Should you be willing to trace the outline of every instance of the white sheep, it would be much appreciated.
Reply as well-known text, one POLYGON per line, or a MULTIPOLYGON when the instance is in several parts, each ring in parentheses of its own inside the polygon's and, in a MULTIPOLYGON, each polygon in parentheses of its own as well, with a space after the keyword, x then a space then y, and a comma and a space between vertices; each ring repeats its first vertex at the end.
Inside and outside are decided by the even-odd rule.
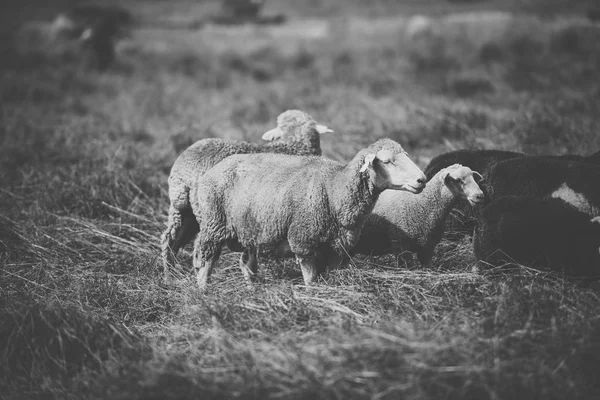
POLYGON ((295 256, 301 268, 305 284, 313 283, 322 268, 321 255, 332 250, 343 257, 357 244, 364 220, 371 211, 380 193, 386 189, 403 190, 418 193, 425 187, 425 175, 410 159, 400 144, 388 139, 381 139, 359 153, 346 165, 319 157, 270 154, 231 155, 197 179, 191 194, 192 208, 199 225, 199 232, 194 244, 193 261, 197 272, 197 282, 201 290, 205 287, 221 252, 222 244, 234 240, 245 250, 239 263, 248 281, 257 273, 257 249, 284 249, 295 256))
POLYGON ((434 249, 441 239, 445 228, 445 221, 453 207, 462 199, 466 199, 471 206, 481 203, 485 197, 476 181, 482 179, 479 173, 459 164, 455 164, 441 170, 428 181, 425 189, 418 196, 396 191, 387 191, 382 193, 371 214, 367 219, 363 228, 359 242, 354 249, 355 253, 366 254, 399 254, 404 251, 416 252, 422 267, 430 267, 434 249))
POLYGON ((279 115, 277 121, 277 127, 265 133, 262 138, 271 142, 262 144, 214 138, 200 140, 189 147, 179 156, 173 165, 168 179, 170 203, 167 227, 162 236, 162 253, 164 272, 164 278, 167 283, 170 279, 170 267, 175 264, 174 256, 178 251, 193 239, 198 230, 196 220, 192 212, 189 195, 193 182, 220 161, 233 154, 269 152, 302 155, 321 155, 320 134, 334 132, 325 126, 316 123, 310 115, 298 110, 288 110, 279 115))

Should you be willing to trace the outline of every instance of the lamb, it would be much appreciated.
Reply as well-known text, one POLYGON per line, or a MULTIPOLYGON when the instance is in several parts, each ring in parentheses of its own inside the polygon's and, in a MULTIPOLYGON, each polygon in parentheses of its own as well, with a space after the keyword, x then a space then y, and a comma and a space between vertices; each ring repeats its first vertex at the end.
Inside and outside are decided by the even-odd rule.
POLYGON ((323 254, 332 251, 342 256, 346 255, 358 241, 362 226, 382 191, 389 189, 420 193, 425 186, 425 175, 410 159, 400 144, 388 139, 381 139, 358 153, 346 166, 328 159, 312 156, 295 156, 275 154, 247 154, 228 157, 196 180, 191 193, 192 209, 199 225, 199 232, 194 244, 193 262, 196 269, 198 286, 204 290, 221 252, 222 245, 228 241, 238 242, 244 250, 239 263, 249 283, 257 271, 257 250, 271 249, 287 256, 294 255, 301 268, 305 284, 313 283, 322 267, 323 254))
POLYGON ((491 170, 485 184, 486 195, 492 200, 501 196, 516 195, 540 198, 560 198, 569 203, 580 211, 592 217, 600 215, 600 166, 592 164, 544 157, 535 157, 531 156, 503 161, 495 165, 491 170))
POLYGON ((430 179, 422 193, 414 195, 396 191, 387 191, 381 194, 373 210, 364 225, 359 242, 355 249, 356 253, 377 255, 391 253, 398 254, 406 250, 417 253, 417 257, 423 267, 430 267, 434 249, 441 239, 445 229, 445 221, 453 207, 463 198, 472 206, 481 203, 485 197, 476 181, 482 178, 479 173, 459 164, 455 164, 441 170, 430 179))
POLYGON ((600 225, 598 218, 590 219, 588 215, 577 210, 560 199, 543 199, 520 196, 504 196, 496 199, 482 209, 474 235, 474 253, 477 260, 485 260, 493 264, 510 261, 563 273, 568 276, 593 277, 600 276, 600 225))
POLYGON ((167 228, 162 235, 162 253, 165 283, 170 280, 170 268, 174 263, 174 257, 180 249, 192 240, 198 231, 198 227, 190 203, 189 194, 195 180, 220 161, 233 154, 269 152, 302 155, 321 155, 320 141, 319 134, 334 132, 325 126, 317 124, 310 115, 298 110, 288 110, 279 115, 277 121, 277 127, 263 134, 262 138, 271 142, 266 144, 259 144, 240 141, 213 138, 200 140, 185 150, 177 159, 173 165, 168 179, 170 203, 167 228))

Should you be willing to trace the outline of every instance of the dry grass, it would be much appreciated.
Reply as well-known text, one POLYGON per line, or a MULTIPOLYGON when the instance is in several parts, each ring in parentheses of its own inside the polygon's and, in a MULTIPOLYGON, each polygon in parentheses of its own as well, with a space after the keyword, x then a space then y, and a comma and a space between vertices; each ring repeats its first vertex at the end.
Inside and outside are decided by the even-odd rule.
MULTIPOLYGON (((272 2, 270 12, 287 10, 294 19, 288 27, 234 30, 172 31, 141 29, 119 48, 119 63, 103 75, 84 70, 72 49, 40 45, 34 31, 18 38, 19 47, 3 41, 0 75, 0 395, 1 399, 39 398, 188 399, 205 398, 510 399, 514 398, 587 399, 600 397, 596 376, 600 363, 600 301, 596 282, 574 282, 523 267, 494 269, 475 263, 469 239, 445 240, 437 247, 432 270, 420 270, 413 257, 356 258, 348 268, 328 272, 315 287, 303 287, 299 269, 289 260, 263 260, 260 281, 252 291, 245 286, 234 254, 223 255, 207 294, 198 293, 190 271, 181 271, 173 286, 163 287, 157 246, 168 208, 166 177, 179 150, 192 141, 211 136, 256 140, 285 108, 302 108, 337 132, 323 138, 324 154, 345 161, 365 145, 385 135, 401 142, 421 166, 440 152, 459 147, 523 150, 535 153, 588 153, 600 147, 597 112, 600 66, 598 28, 517 16, 510 35, 481 44, 479 36, 450 35, 415 44, 403 36, 405 17, 390 16, 397 11, 433 13, 495 6, 493 2, 454 4, 377 1, 368 7, 357 1, 344 7, 336 0, 305 3, 272 2), (368 19, 384 15, 380 25, 368 19), (348 19, 334 18, 342 9, 348 19)), ((154 1, 141 11, 145 17, 183 18, 207 6, 181 2, 179 9, 154 1)), ((25 18, 18 8, 8 8, 18 18, 25 18)), ((189 253, 184 253, 181 264, 190 265, 189 253)))

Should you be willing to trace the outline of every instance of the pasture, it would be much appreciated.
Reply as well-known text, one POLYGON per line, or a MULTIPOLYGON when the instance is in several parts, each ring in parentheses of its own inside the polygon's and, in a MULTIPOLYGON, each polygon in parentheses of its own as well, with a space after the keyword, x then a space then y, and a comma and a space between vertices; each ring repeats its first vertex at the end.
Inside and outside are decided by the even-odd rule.
MULTIPOLYGON (((589 154, 600 149, 600 26, 587 20, 584 13, 595 1, 484 1, 480 2, 418 1, 270 0, 264 12, 284 13, 289 20, 280 26, 203 26, 198 29, 168 29, 148 20, 189 24, 213 11, 216 4, 206 1, 119 1, 144 21, 118 44, 116 63, 103 73, 87 69, 74 46, 53 41, 46 30, 62 3, 21 0, 2 5, 0 45, 0 399, 116 399, 401 399, 600 399, 600 288, 596 282, 578 282, 518 265, 508 273, 475 262, 469 237, 442 241, 435 251, 432 269, 422 270, 415 258, 355 257, 349 267, 327 272, 315 286, 305 287, 294 261, 261 259, 260 281, 252 291, 246 287, 236 253, 223 254, 206 293, 198 292, 192 270, 181 270, 172 286, 163 285, 159 245, 168 210, 167 177, 177 155, 192 142, 209 136, 258 141, 283 110, 302 109, 336 132, 320 137, 324 156, 344 162, 376 139, 388 137, 400 142, 421 169, 436 155, 458 148, 518 150, 533 154, 589 154), (438 16, 475 10, 513 13, 488 23, 440 24, 441 33, 410 38, 404 31, 412 14, 438 16)), ((180 257, 180 264, 191 268, 190 246, 180 257)))

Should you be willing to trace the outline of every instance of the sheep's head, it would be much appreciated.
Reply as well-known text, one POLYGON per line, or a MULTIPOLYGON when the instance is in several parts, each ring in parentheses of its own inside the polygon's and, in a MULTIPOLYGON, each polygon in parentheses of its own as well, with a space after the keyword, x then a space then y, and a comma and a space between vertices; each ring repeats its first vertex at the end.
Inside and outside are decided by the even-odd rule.
POLYGON ((455 164, 441 171, 444 181, 444 183, 454 195, 465 199, 473 206, 484 201, 484 194, 478 184, 484 179, 479 173, 459 164, 455 164))
POLYGON ((263 134, 262 139, 270 141, 282 139, 286 140, 301 140, 313 136, 318 137, 320 134, 334 132, 326 126, 317 123, 310 115, 299 110, 289 110, 280 114, 277 119, 277 127, 263 134))
POLYGON ((426 181, 426 177, 416 164, 410 159, 402 147, 397 143, 387 139, 394 144, 393 146, 382 148, 373 153, 380 145, 382 141, 378 141, 367 149, 360 171, 361 173, 369 171, 374 186, 380 190, 391 189, 408 191, 412 193, 420 193, 425 187, 426 181))

